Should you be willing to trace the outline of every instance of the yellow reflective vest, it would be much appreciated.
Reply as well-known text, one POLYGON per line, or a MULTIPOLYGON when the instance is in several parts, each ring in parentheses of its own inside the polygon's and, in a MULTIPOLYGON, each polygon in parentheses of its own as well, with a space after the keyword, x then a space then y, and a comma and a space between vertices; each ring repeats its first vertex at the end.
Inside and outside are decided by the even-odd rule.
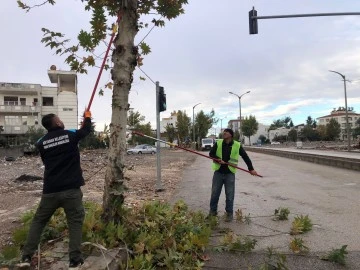
MULTIPOLYGON (((239 156, 239 151, 241 146, 240 142, 234 140, 233 143, 231 152, 230 156, 230 160, 227 162, 236 165, 238 164, 239 156)), ((221 140, 217 140, 217 149, 216 154, 221 160, 222 158, 222 149, 223 139, 219 139, 221 140)), ((212 166, 213 170, 219 170, 221 166, 221 164, 214 162, 213 162, 212 166)), ((228 166, 229 170, 233 173, 235 173, 237 169, 231 166, 228 166)))

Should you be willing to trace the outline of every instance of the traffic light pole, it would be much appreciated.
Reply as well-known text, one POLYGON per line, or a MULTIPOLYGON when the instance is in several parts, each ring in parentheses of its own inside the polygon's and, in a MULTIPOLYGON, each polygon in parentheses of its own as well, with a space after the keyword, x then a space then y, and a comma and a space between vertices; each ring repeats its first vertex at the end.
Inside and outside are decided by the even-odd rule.
POLYGON ((264 19, 272 19, 287 18, 308 17, 314 17, 333 16, 347 16, 360 15, 360 12, 352 12, 332 13, 323 13, 303 14, 296 14, 284 15, 264 16, 257 16, 257 12, 254 7, 253 8, 249 13, 249 26, 250 34, 258 34, 258 25, 257 20, 264 19))
POLYGON ((160 104, 159 99, 160 85, 158 81, 156 83, 156 123, 157 139, 157 143, 156 147, 157 151, 156 150, 157 160, 157 177, 155 190, 158 191, 163 191, 164 189, 162 185, 161 178, 161 162, 160 143, 160 104))

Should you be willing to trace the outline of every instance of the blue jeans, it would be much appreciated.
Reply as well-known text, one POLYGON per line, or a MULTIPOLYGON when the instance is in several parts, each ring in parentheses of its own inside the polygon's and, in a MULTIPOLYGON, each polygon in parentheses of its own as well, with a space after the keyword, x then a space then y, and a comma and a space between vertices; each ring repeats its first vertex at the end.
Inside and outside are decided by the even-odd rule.
POLYGON ((210 214, 216 215, 217 214, 218 202, 222 189, 223 184, 225 188, 226 201, 226 205, 225 210, 229 215, 233 215, 234 196, 235 192, 235 174, 231 173, 223 174, 217 171, 215 171, 213 176, 212 183, 212 187, 210 203, 210 214))

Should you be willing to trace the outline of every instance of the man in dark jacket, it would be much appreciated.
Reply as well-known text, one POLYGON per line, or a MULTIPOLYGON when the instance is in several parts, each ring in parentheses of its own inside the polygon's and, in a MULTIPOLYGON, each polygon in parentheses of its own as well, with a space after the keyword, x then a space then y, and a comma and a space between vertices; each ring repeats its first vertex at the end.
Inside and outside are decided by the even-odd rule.
POLYGON ((210 209, 209 216, 217 216, 217 211, 219 198, 222 190, 222 186, 224 185, 226 198, 226 208, 225 206, 226 215, 225 219, 228 223, 233 220, 233 210, 235 190, 235 175, 236 169, 233 167, 226 164, 226 163, 230 163, 236 166, 238 162, 239 156, 241 156, 247 165, 251 175, 257 175, 257 173, 254 169, 251 161, 241 144, 233 139, 234 133, 232 129, 225 129, 223 132, 223 139, 216 142, 209 153, 210 157, 217 159, 213 163, 212 167, 215 172, 214 173, 212 181, 212 187, 210 203, 210 209))
POLYGON ((30 228, 26 243, 23 249, 22 262, 18 265, 21 267, 30 267, 31 259, 38 246, 42 232, 47 223, 58 208, 62 207, 65 212, 69 229, 69 254, 70 262, 69 269, 76 269, 83 264, 83 258, 80 250, 82 234, 82 227, 85 213, 82 201, 82 190, 79 188, 85 184, 80 165, 80 155, 78 147, 79 141, 91 132, 91 114, 89 110, 84 113, 84 122, 82 127, 78 130, 65 130, 63 122, 54 114, 45 115, 42 119, 42 124, 49 132, 36 143, 45 167, 43 189, 43 194, 30 228))

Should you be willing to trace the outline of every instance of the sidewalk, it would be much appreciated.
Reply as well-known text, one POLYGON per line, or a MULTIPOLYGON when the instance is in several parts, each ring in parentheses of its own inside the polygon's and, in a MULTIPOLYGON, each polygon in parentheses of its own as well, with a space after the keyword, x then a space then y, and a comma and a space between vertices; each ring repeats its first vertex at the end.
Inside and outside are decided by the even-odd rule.
MULTIPOLYGON (((351 236, 343 232, 347 228, 341 228, 337 231, 332 229, 328 231, 322 223, 329 223, 333 217, 328 214, 316 212, 307 201, 302 203, 291 199, 291 193, 296 194, 296 186, 287 185, 284 189, 289 191, 287 195, 282 189, 290 173, 279 174, 276 167, 272 172, 267 161, 268 155, 248 152, 258 173, 269 172, 262 178, 254 177, 243 172, 237 172, 234 210, 242 209, 244 215, 251 213, 251 224, 240 223, 234 220, 231 224, 220 220, 219 226, 222 230, 226 228, 231 229, 236 235, 249 236, 257 240, 257 244, 255 250, 247 254, 222 252, 214 252, 210 246, 207 252, 210 258, 203 269, 257 269, 264 259, 267 247, 274 246, 276 250, 286 254, 289 269, 302 270, 331 269, 360 269, 360 250, 358 240, 354 239, 356 234, 351 229, 351 236), (310 254, 306 256, 293 255, 289 249, 289 243, 292 238, 288 232, 295 214, 291 213, 288 221, 273 221, 271 217, 275 209, 280 206, 288 207, 300 214, 309 214, 315 224, 312 232, 299 236, 310 243, 310 254), (319 256, 331 250, 333 246, 337 247, 343 243, 350 243, 348 248, 349 252, 346 267, 320 260, 319 256)), ((201 210, 208 214, 212 178, 211 161, 198 156, 194 163, 184 171, 183 179, 174 197, 174 201, 183 199, 192 210, 201 210)), ((210 245, 219 245, 223 233, 215 230, 210 245)), ((224 189, 219 200, 219 214, 224 213, 225 203, 224 189)), ((321 166, 312 164, 304 163, 304 166, 321 166)), ((350 171, 354 178, 359 173, 350 171)), ((316 196, 309 196, 316 201, 316 196)), ((300 149, 297 151, 309 151, 300 149)), ((239 165, 245 168, 244 164, 239 165)), ((299 176, 301 182, 302 176, 299 176)), ((337 168, 329 168, 334 170, 337 168)))

